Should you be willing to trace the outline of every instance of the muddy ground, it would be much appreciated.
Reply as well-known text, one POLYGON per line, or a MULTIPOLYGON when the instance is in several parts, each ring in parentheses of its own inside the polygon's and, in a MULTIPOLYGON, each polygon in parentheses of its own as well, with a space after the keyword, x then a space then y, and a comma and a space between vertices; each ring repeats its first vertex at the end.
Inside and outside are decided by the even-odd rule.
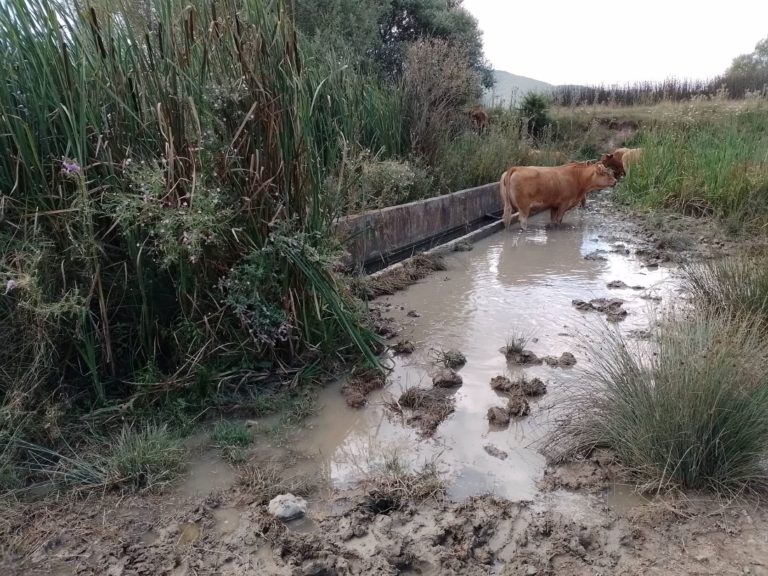
POLYGON ((386 493, 365 487, 329 496, 324 502, 314 501, 307 518, 288 527, 269 516, 260 495, 241 485, 203 499, 182 501, 161 496, 106 497, 92 496, 88 501, 39 503, 4 511, 0 535, 3 541, 3 574, 150 575, 348 575, 424 574, 429 575, 499 575, 768 574, 768 514, 753 501, 715 502, 702 497, 667 494, 646 499, 624 495, 617 507, 600 494, 617 472, 609 458, 595 458, 550 470, 542 482, 543 498, 534 502, 510 502, 488 495, 453 504, 437 495, 424 501, 409 500, 402 495, 389 499, 386 493))
MULTIPOLYGON (((84 496, 68 495, 36 502, 0 501, 0 574, 59 575, 292 575, 498 574, 502 575, 745 574, 768 575, 768 513, 756 495, 725 502, 711 495, 669 493, 638 495, 632 482, 608 452, 599 452, 586 459, 546 468, 537 498, 513 502, 488 494, 454 502, 447 497, 439 474, 421 476, 405 471, 383 473, 374 469, 356 485, 337 490, 280 462, 302 460, 290 447, 270 451, 269 460, 255 455, 240 468, 221 471, 229 480, 218 483, 210 493, 200 496, 172 487, 159 494, 121 495, 92 493, 84 496), (306 518, 285 525, 268 515, 267 502, 276 494, 289 491, 305 496, 310 503, 306 518)), ((587 209, 607 215, 603 237, 616 251, 631 250, 649 267, 664 266, 746 250, 763 250, 762 245, 736 241, 711 222, 684 218, 636 217, 630 221, 602 199, 590 200, 587 209)), ((347 396, 363 407, 366 392, 375 385, 346 389, 347 396)), ((514 459, 489 443, 484 450, 514 468, 514 459)))

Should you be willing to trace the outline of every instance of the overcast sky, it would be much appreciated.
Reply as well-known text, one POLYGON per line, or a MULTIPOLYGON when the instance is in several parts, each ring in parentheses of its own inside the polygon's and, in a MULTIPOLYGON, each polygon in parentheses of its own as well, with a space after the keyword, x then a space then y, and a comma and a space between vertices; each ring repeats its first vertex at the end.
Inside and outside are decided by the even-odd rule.
POLYGON ((723 72, 734 56, 752 51, 757 42, 768 35, 768 0, 633 0, 614 0, 603 2, 583 2, 575 0, 464 0, 464 5, 478 20, 483 33, 485 52, 494 68, 556 84, 573 83, 581 84, 610 83, 645 80, 662 80, 671 76, 682 78, 709 78, 723 72))

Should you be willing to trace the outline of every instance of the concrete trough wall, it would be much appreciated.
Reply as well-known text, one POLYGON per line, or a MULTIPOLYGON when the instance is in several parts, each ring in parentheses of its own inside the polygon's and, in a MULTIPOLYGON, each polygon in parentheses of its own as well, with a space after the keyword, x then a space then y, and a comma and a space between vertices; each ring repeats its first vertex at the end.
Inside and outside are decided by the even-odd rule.
POLYGON ((374 260, 388 260, 389 255, 456 231, 466 232, 484 220, 488 221, 488 215, 499 213, 501 206, 497 182, 441 196, 346 217, 337 222, 336 229, 355 265, 365 265, 374 260))

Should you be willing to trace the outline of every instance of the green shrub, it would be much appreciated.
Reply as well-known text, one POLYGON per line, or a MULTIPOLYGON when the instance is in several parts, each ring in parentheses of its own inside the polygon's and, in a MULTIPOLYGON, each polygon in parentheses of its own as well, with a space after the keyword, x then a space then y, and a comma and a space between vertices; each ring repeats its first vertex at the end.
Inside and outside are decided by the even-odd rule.
POLYGON ((549 104, 545 96, 535 93, 529 93, 524 98, 521 104, 521 114, 525 119, 528 135, 538 139, 544 134, 546 129, 554 123, 548 113, 549 104))
POLYGON ((606 343, 593 353, 594 366, 584 384, 586 388, 574 398, 571 415, 561 430, 571 442, 568 449, 587 451, 596 446, 607 446, 615 450, 621 462, 651 486, 662 488, 670 484, 687 488, 742 489, 747 486, 764 485, 768 477, 764 462, 768 453, 768 344, 758 321, 715 313, 701 313, 688 317, 671 317, 659 327, 653 355, 646 349, 630 350, 618 332, 609 332, 606 343))

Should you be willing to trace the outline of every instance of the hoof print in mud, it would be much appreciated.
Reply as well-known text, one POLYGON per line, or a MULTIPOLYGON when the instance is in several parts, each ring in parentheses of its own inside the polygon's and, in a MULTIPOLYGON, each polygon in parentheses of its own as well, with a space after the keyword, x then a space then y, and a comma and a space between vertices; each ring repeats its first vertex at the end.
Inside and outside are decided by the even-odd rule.
POLYGON ((393 352, 398 355, 410 355, 415 351, 415 347, 413 343, 407 340, 396 342, 396 344, 392 347, 393 352))
POLYGON ((545 363, 550 366, 555 367, 559 367, 564 368, 571 367, 576 364, 576 359, 572 353, 568 352, 564 352, 559 358, 552 356, 548 356, 544 358, 545 363))
POLYGON ((604 298, 597 298, 588 302, 577 299, 573 300, 572 304, 577 310, 586 312, 593 311, 606 314, 607 320, 611 322, 616 322, 624 319, 628 313, 623 307, 624 301, 617 298, 610 299, 604 298))
POLYGON ((463 383, 462 377, 452 369, 445 368, 440 370, 433 376, 432 380, 435 387, 444 388, 452 388, 461 386, 463 383))
POLYGON ((303 517, 307 509, 307 502, 303 498, 295 496, 292 494, 288 493, 277 496, 270 501, 268 505, 268 512, 280 520, 285 522, 303 517))
POLYGON ((501 460, 506 460, 508 457, 508 453, 492 445, 485 445, 484 448, 485 452, 491 456, 501 460))

